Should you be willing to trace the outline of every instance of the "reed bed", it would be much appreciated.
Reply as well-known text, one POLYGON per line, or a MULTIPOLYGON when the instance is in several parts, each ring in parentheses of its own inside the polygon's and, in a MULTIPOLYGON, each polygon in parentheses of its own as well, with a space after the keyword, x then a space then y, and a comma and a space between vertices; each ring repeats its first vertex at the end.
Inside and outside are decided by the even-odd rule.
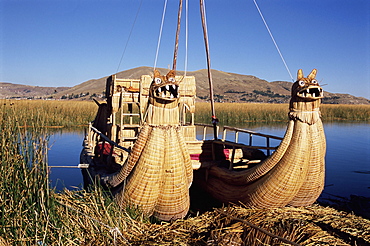
POLYGON ((370 105, 346 105, 340 104, 342 105, 328 104, 323 104, 321 107, 322 116, 324 121, 370 121, 370 105))
MULTIPOLYGON (((264 122, 268 123, 275 122, 288 122, 288 117, 289 105, 287 104, 248 103, 215 103, 215 107, 216 115, 222 125, 226 125, 264 122)), ((340 104, 342 105, 322 104, 321 107, 322 117, 323 121, 361 121, 366 122, 370 121, 370 105, 348 105, 340 104)), ((209 123, 211 116, 211 107, 209 103, 198 102, 196 105, 196 122, 203 123, 209 123)))
MULTIPOLYGON (((370 241, 370 221, 346 212, 341 212, 331 208, 315 205, 303 208, 288 207, 277 209, 255 210, 236 205, 225 208, 211 209, 207 212, 200 213, 194 210, 184 219, 167 223, 155 221, 142 215, 138 209, 132 208, 121 209, 111 198, 111 196, 98 186, 92 187, 90 191, 81 190, 57 192, 49 187, 47 155, 48 147, 48 134, 45 126, 50 126, 53 121, 47 121, 47 117, 31 108, 41 105, 30 103, 28 107, 32 112, 27 114, 26 106, 28 102, 16 102, 12 105, 8 101, 0 105, 0 173, 1 177, 0 188, 0 245, 231 245, 290 245, 280 240, 277 236, 301 245, 368 245, 370 241), (276 236, 268 235, 259 229, 266 230, 276 236), (33 121, 26 118, 32 116, 37 118, 33 121)), ((70 103, 68 109, 75 107, 70 103)), ((59 126, 61 121, 55 121, 59 126)), ((41 109, 46 111, 47 106, 41 109)))
POLYGON ((37 127, 71 127, 75 126, 86 125, 94 119, 98 106, 92 101, 65 101, 43 100, 0 100, 0 106, 4 112, 12 112, 17 114, 16 120, 20 126, 37 127))
MULTIPOLYGON (((109 194, 105 194, 99 187, 95 187, 91 193, 83 191, 57 193, 49 187, 47 155, 48 147, 48 136, 45 122, 41 122, 40 126, 32 125, 28 127, 21 126, 17 110, 6 110, 6 105, 2 105, 0 113, 0 175, 2 179, 0 183, 0 245, 112 245, 118 242, 125 242, 124 236, 119 232, 135 219, 135 223, 140 221, 138 213, 133 210, 123 211, 111 200, 109 194)), ((132 231, 136 228, 131 223, 132 231)))
MULTIPOLYGON (((66 127, 82 126, 93 120, 97 111, 97 105, 91 101, 68 101, 24 100, 0 100, 0 105, 2 105, 2 110, 17 112, 18 115, 17 120, 20 126, 66 127)), ((276 123, 288 121, 288 116, 289 104, 247 103, 215 103, 215 107, 216 115, 222 125, 236 125, 258 123, 276 123)), ((321 109, 323 121, 357 121, 370 122, 370 105, 340 105, 322 104, 321 109)), ((195 119, 197 123, 210 123, 211 115, 211 107, 209 103, 199 102, 196 105, 195 119)), ((134 123, 138 123, 136 118, 134 118, 134 123)), ((120 122, 119 115, 117 121, 120 122)))

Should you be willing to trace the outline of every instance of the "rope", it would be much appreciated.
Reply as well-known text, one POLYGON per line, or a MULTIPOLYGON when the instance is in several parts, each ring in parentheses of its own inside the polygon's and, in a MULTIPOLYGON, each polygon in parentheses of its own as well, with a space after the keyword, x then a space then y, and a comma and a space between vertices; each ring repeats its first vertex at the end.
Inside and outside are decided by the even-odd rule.
POLYGON ((185 3, 185 35, 185 56, 184 73, 184 77, 186 77, 188 61, 188 0, 186 0, 185 3))
POLYGON ((129 245, 131 245, 127 239, 125 238, 121 232, 118 227, 111 227, 108 225, 100 221, 95 219, 88 215, 76 209, 69 206, 58 201, 57 201, 60 205, 64 206, 69 209, 83 215, 91 220, 92 220, 108 228, 110 233, 113 235, 114 241, 114 245, 116 245, 116 239, 118 235, 122 237, 126 242, 129 245))
POLYGON ((122 54, 121 58, 119 62, 119 65, 118 65, 116 73, 118 73, 119 69, 125 53, 126 53, 126 51, 128 44, 129 41, 134 27, 139 13, 141 8, 142 2, 142 0, 140 2, 140 4, 136 14, 133 24, 129 33, 129 35, 125 45, 124 50, 122 54))
POLYGON ((265 20, 263 15, 256 1, 257 0, 253 0, 256 7, 261 17, 263 22, 264 22, 265 27, 266 27, 269 34, 283 62, 285 67, 287 70, 293 82, 295 81, 291 73, 279 48, 274 38, 266 21, 265 20))
POLYGON ((165 0, 164 6, 163 10, 161 23, 159 36, 158 39, 156 53, 154 65, 154 70, 155 70, 157 63, 158 56, 160 45, 160 44, 162 33, 164 23, 164 19, 166 11, 167 1, 169 0, 165 0))

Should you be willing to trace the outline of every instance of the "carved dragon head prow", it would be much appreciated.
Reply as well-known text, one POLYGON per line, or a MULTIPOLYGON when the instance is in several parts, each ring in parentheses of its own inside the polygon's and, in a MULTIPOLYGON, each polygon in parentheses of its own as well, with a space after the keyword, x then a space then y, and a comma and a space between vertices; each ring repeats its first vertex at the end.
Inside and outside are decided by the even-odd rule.
POLYGON ((312 124, 316 123, 321 117, 319 109, 321 102, 321 98, 323 98, 323 89, 319 85, 317 80, 315 79, 317 71, 316 69, 313 69, 310 74, 306 77, 304 77, 302 69, 298 69, 297 80, 294 84, 293 82, 292 91, 292 97, 290 101, 290 111, 289 115, 291 119, 295 120, 299 120, 305 123, 312 124))
POLYGON ((179 87, 180 81, 176 81, 175 72, 174 70, 170 70, 165 76, 161 76, 160 72, 155 69, 152 83, 151 83, 149 90, 149 102, 147 112, 146 122, 153 125, 179 125, 179 102, 180 98, 179 87))
POLYGON ((168 75, 162 76, 160 75, 159 71, 155 70, 153 80, 150 87, 149 92, 149 97, 151 98, 151 102, 154 104, 164 104, 177 103, 179 99, 180 95, 179 94, 179 82, 176 81, 175 76, 175 72, 174 70, 170 70, 167 74, 168 75))

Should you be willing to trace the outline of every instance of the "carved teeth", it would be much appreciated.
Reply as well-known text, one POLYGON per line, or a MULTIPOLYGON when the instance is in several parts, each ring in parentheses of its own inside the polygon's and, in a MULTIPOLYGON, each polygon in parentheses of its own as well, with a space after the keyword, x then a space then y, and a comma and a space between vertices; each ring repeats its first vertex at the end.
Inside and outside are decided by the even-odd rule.
POLYGON ((308 88, 307 90, 306 90, 308 94, 310 93, 308 88))
POLYGON ((176 85, 172 84, 168 84, 168 85, 163 86, 156 89, 155 93, 157 97, 166 98, 170 99, 179 98, 179 87, 176 85))

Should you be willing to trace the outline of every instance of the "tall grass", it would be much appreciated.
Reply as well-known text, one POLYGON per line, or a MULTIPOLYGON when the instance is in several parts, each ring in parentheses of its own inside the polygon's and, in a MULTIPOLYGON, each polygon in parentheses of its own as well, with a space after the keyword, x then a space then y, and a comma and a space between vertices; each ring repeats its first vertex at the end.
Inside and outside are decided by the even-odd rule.
MULTIPOLYGON (((94 104, 88 104, 85 108, 81 102, 41 102, 19 101, 13 102, 3 101, 0 108, 0 244, 4 245, 4 241, 10 245, 153 245, 208 245, 208 239, 213 235, 230 226, 221 219, 219 214, 205 214, 198 217, 175 221, 174 223, 152 224, 135 209, 127 209, 123 210, 98 186, 92 188, 92 192, 87 192, 83 190, 57 193, 49 188, 47 153, 48 135, 44 126, 61 125, 65 126, 82 124, 92 119, 90 114, 95 114, 94 104), (61 109, 63 103, 70 112, 65 113, 61 109), (85 114, 76 120, 72 115, 85 114), (53 121, 46 119, 52 114, 53 121), (220 227, 215 224, 215 220, 219 221, 220 227), (69 124, 68 119, 74 122, 69 124)), ((221 120, 243 111, 242 106, 246 108, 251 105, 243 104, 232 108, 224 108, 224 111, 233 111, 234 114, 217 115, 221 120)), ((198 104, 200 113, 209 116, 208 104, 203 106, 198 104)), ((263 106, 255 105, 255 112, 261 111, 263 106)), ((266 106, 262 115, 269 114, 266 106)), ((216 109, 220 110, 224 105, 219 104, 216 109)), ((259 117, 249 116, 254 120, 259 120, 259 117)), ((266 210, 266 216, 259 216, 266 218, 270 212, 266 210)), ((239 120, 245 120, 241 115, 239 120)), ((284 210, 281 215, 286 216, 284 210)), ((271 218, 276 221, 275 217, 271 218)))
POLYGON ((0 100, 0 105, 3 105, 2 110, 9 112, 13 112, 17 114, 16 120, 20 126, 44 126, 42 127, 58 126, 69 127, 82 125, 86 124, 94 119, 97 109, 97 105, 92 101, 57 101, 35 100, 0 100))
POLYGON ((128 223, 133 223, 131 217, 116 204, 99 187, 95 187, 94 192, 88 193, 84 191, 67 191, 58 194, 49 188, 47 153, 48 136, 43 126, 47 125, 40 117, 39 126, 33 123, 31 127, 24 127, 20 126, 19 114, 18 110, 10 110, 7 105, 2 104, 0 108, 0 175, 1 179, 0 186, 0 245, 5 242, 15 245, 111 245, 116 242, 124 245, 127 234, 117 234, 118 230, 112 230, 116 227, 122 229, 128 227, 128 223))
POLYGON ((325 104, 321 106, 321 110, 324 122, 325 121, 370 121, 370 105, 342 105, 325 104))
MULTIPOLYGON (((97 111, 97 105, 91 101, 56 101, 34 100, 0 100, 0 105, 3 105, 2 110, 8 112, 12 111, 17 113, 17 121, 20 126, 69 127, 85 125, 89 122, 93 120, 97 111)), ((215 103, 215 107, 216 115, 222 125, 234 125, 260 123, 271 123, 286 122, 288 118, 289 104, 247 103, 215 103)), ((323 121, 361 121, 370 122, 370 105, 336 105, 322 104, 321 109, 323 121)), ((200 123, 211 123, 211 108, 210 103, 196 102, 195 122, 200 123)), ((120 122, 119 115, 116 122, 120 122)))
MULTIPOLYGON (((217 117, 222 125, 226 125, 239 124, 251 122, 260 122, 283 121, 287 121, 287 110, 288 106, 285 104, 276 104, 272 105, 251 103, 216 103, 215 106, 216 117, 217 117)), ((196 103, 196 113, 195 117, 197 122, 206 123, 210 123, 211 113, 211 108, 209 103, 196 103)))
MULTIPOLYGON (((287 104, 239 103, 216 103, 215 106, 216 115, 222 125, 233 125, 249 123, 258 123, 286 122, 288 119, 289 105, 287 104)), ((322 117, 323 121, 341 121, 345 120, 352 121, 363 121, 367 122, 370 121, 370 105, 334 105, 322 104, 321 107, 322 117)), ((195 121, 201 123, 210 123, 211 115, 211 107, 209 103, 197 103, 196 108, 195 121)))

